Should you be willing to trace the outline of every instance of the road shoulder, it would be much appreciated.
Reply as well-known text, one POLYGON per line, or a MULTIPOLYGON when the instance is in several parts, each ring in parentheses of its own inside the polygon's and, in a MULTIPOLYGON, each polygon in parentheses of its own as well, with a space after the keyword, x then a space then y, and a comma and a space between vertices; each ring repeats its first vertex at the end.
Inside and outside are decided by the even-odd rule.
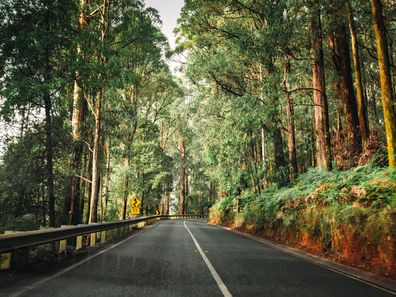
POLYGON ((386 291, 396 296, 396 281, 364 271, 324 258, 311 254, 305 251, 259 237, 224 226, 213 224, 208 222, 209 225, 226 230, 228 231, 264 244, 284 253, 290 254, 296 257, 337 273, 356 280, 386 291))

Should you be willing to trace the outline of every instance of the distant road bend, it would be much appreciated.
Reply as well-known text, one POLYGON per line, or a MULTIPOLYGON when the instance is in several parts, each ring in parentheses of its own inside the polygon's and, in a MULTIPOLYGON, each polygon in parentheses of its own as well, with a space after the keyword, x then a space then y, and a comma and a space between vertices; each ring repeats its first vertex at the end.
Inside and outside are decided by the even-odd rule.
POLYGON ((16 291, 10 296, 44 296, 48 297, 63 296, 118 296, 207 297, 235 296, 285 297, 294 296, 311 297, 387 297, 396 295, 392 293, 334 272, 277 250, 264 244, 217 227, 193 220, 167 220, 151 226, 108 249, 69 267, 55 274, 16 291))

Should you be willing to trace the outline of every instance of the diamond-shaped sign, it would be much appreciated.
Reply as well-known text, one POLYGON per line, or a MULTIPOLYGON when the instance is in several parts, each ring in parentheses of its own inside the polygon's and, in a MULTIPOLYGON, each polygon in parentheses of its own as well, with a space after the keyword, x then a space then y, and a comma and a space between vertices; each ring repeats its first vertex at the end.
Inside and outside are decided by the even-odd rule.
POLYGON ((141 204, 141 200, 135 196, 130 200, 130 205, 134 208, 138 208, 141 204))

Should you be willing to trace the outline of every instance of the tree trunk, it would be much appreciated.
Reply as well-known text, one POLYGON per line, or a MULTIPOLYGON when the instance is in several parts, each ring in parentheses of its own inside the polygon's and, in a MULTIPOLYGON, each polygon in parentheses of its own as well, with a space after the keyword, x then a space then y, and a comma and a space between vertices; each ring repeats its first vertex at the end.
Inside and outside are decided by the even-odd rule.
POLYGON ((94 214, 96 218, 96 222, 98 222, 98 212, 100 203, 99 199, 100 195, 100 192, 102 180, 102 176, 100 170, 99 172, 97 185, 96 196, 95 201, 96 201, 94 210, 94 214))
POLYGON ((169 211, 170 197, 169 193, 165 192, 164 197, 164 210, 163 214, 165 215, 169 215, 169 211))
POLYGON ((189 175, 186 169, 185 174, 185 194, 187 198, 189 194, 189 175))
POLYGON ((329 124, 328 104, 327 100, 326 91, 325 74, 323 52, 322 30, 321 23, 321 13, 318 2, 314 1, 314 8, 312 11, 311 27, 312 37, 313 61, 312 59, 313 87, 314 91, 313 91, 315 110, 316 156, 316 164, 319 169, 332 170, 329 124))
POLYGON ((180 158, 181 156, 180 163, 180 178, 179 185, 180 189, 179 206, 179 214, 184 214, 185 210, 186 189, 186 184, 185 179, 186 175, 185 164, 185 141, 186 140, 182 139, 180 145, 180 158))
POLYGON ((126 218, 127 209, 128 193, 129 181, 129 177, 127 176, 125 177, 124 186, 124 191, 121 210, 121 215, 120 219, 123 220, 127 219, 126 218))
POLYGON ((367 106, 364 94, 364 90, 362 77, 361 64, 361 60, 358 45, 357 34, 355 24, 353 17, 353 13, 351 5, 350 0, 346 1, 349 23, 351 37, 352 53, 354 69, 356 90, 356 94, 358 114, 359 126, 362 139, 362 147, 365 148, 367 141, 369 137, 369 125, 367 113, 367 106))
POLYGON ((294 110, 293 101, 289 89, 288 80, 288 76, 290 72, 290 63, 291 62, 287 61, 284 66, 284 79, 283 83, 287 101, 286 108, 287 117, 288 147, 289 156, 290 172, 290 179, 293 180, 297 177, 298 173, 297 157, 296 146, 295 125, 294 116, 294 110))
POLYGON ((354 92, 349 47, 346 28, 344 20, 345 4, 342 0, 332 0, 332 13, 334 30, 331 34, 329 41, 329 47, 331 55, 337 74, 336 83, 338 95, 341 100, 345 117, 345 129, 347 142, 346 146, 350 154, 349 153, 350 166, 354 166, 356 159, 362 151, 361 138, 359 127, 359 121, 357 104, 354 92))
POLYGON ((105 221, 107 217, 108 202, 109 200, 109 189, 110 175, 111 171, 110 166, 111 157, 110 150, 110 142, 109 142, 106 148, 106 170, 105 189, 105 199, 103 217, 105 221))
POLYGON ((145 198, 145 175, 143 171, 141 175, 142 177, 142 196, 141 203, 140 207, 141 211, 142 214, 146 214, 147 212, 147 206, 145 212, 144 211, 145 203, 146 205, 145 198))
POLYGON ((92 192, 92 167, 93 155, 90 149, 88 152, 89 163, 88 161, 88 168, 86 184, 86 188, 88 193, 87 196, 87 204, 85 220, 85 224, 88 224, 90 215, 90 208, 91 200, 90 200, 92 192))
POLYGON ((287 168, 287 164, 283 150, 283 139, 281 129, 276 125, 273 130, 274 151, 274 170, 277 172, 283 168, 287 168))
MULTIPOLYGON (((122 203, 121 215, 121 219, 124 220, 126 219, 127 209, 127 204, 129 193, 129 178, 128 174, 126 174, 124 184, 124 191, 122 203)), ((128 150, 128 155, 124 162, 125 165, 129 167, 131 158, 130 157, 130 147, 128 150)))
POLYGON ((97 205, 98 185, 99 179, 99 164, 100 148, 101 126, 101 111, 103 91, 101 87, 98 93, 96 102, 95 119, 95 125, 94 142, 92 158, 92 178, 90 204, 89 224, 97 222, 97 217, 96 213, 97 205))
POLYGON ((55 227, 55 199, 54 190, 53 167, 53 151, 52 128, 52 106, 51 99, 50 95, 46 92, 43 97, 44 101, 45 109, 45 120, 46 142, 45 148, 46 152, 46 158, 47 180, 47 188, 48 202, 49 224, 50 227, 55 227))
MULTIPOLYGON (((288 175, 282 175, 284 169, 288 170, 287 161, 283 149, 283 140, 280 120, 278 107, 279 103, 279 98, 277 93, 271 93, 272 103, 274 107, 271 113, 271 117, 270 122, 272 126, 272 134, 273 140, 274 166, 270 165, 270 169, 271 175, 273 170, 278 174, 280 173, 278 181, 281 186, 285 185, 289 182, 288 175)), ((273 76, 275 72, 274 65, 272 58, 267 58, 267 76, 269 77, 273 76)), ((271 88, 277 90, 277 86, 273 83, 270 83, 271 88)))
MULTIPOLYGON (((43 99, 45 111, 45 144, 46 166, 47 175, 46 177, 47 185, 48 205, 49 223, 49 227, 55 227, 56 222, 55 213, 55 203, 54 184, 53 161, 53 144, 54 146, 53 137, 52 114, 52 104, 51 100, 50 91, 48 90, 51 79, 51 64, 50 60, 51 54, 48 44, 45 44, 43 49, 44 51, 44 61, 45 65, 44 82, 45 89, 43 93, 43 99)), ((46 12, 45 25, 46 32, 50 32, 50 8, 48 7, 46 12)))
POLYGON ((390 169, 396 167, 396 120, 395 99, 393 94, 389 55, 386 32, 386 28, 384 23, 382 11, 382 4, 380 0, 372 0, 372 13, 374 21, 374 28, 377 46, 378 61, 380 78, 382 101, 387 145, 389 165, 390 169))
MULTIPOLYGON (((65 214, 63 219, 64 223, 71 224, 78 224, 79 219, 80 197, 80 190, 81 180, 78 176, 81 170, 81 162, 83 147, 81 140, 82 124, 84 120, 86 112, 86 103, 84 99, 84 90, 80 87, 81 83, 81 76, 79 71, 76 70, 73 91, 73 108, 71 125, 72 123, 72 139, 74 147, 72 155, 69 160, 69 183, 64 206, 65 214)), ((78 29, 79 35, 86 26, 87 22, 84 12, 86 5, 86 0, 80 0, 80 11, 78 25, 78 29)), ((77 43, 77 59, 81 59, 83 54, 81 45, 77 43)))
POLYGON ((101 224, 103 222, 104 212, 104 208, 103 191, 103 175, 100 176, 99 190, 99 194, 100 208, 100 220, 101 224))
POLYGON ((45 191, 45 187, 44 183, 41 183, 41 187, 42 205, 42 226, 45 227, 47 226, 46 213, 46 201, 45 197, 46 197, 45 191))
MULTIPOLYGON (((103 78, 103 74, 101 71, 98 76, 98 80, 100 84, 99 90, 97 94, 95 110, 93 111, 95 120, 95 124, 94 143, 93 147, 92 170, 92 183, 91 188, 92 188, 90 200, 90 210, 89 223, 97 222, 97 206, 99 175, 100 175, 99 168, 100 150, 101 128, 102 104, 104 92, 103 78)), ((102 47, 99 59, 102 68, 106 62, 105 49, 106 45, 105 41, 108 27, 109 1, 107 0, 103 0, 102 10, 101 14, 100 23, 100 34, 101 32, 100 41, 102 47)))
POLYGON ((86 179, 88 179, 88 174, 86 173, 90 171, 87 169, 89 156, 89 152, 88 149, 85 149, 85 153, 83 153, 83 164, 84 164, 81 172, 81 176, 85 177, 85 179, 80 179, 80 187, 81 191, 80 200, 79 204, 80 206, 78 213, 78 219, 77 224, 81 224, 83 221, 84 214, 85 198, 86 189, 88 188, 87 183, 89 186, 89 184, 86 179))

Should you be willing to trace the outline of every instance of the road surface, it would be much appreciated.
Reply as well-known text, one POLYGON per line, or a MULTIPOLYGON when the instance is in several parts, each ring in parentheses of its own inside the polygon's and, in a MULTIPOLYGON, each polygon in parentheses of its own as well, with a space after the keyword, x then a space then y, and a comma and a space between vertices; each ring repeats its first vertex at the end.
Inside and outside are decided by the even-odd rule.
POLYGON ((167 220, 151 226, 114 246, 27 287, 18 288, 13 296, 44 296, 48 297, 63 296, 88 297, 115 296, 212 297, 231 296, 290 297, 294 296, 311 297, 387 297, 395 295, 274 249, 264 244, 217 227, 197 221, 187 220, 167 220))

